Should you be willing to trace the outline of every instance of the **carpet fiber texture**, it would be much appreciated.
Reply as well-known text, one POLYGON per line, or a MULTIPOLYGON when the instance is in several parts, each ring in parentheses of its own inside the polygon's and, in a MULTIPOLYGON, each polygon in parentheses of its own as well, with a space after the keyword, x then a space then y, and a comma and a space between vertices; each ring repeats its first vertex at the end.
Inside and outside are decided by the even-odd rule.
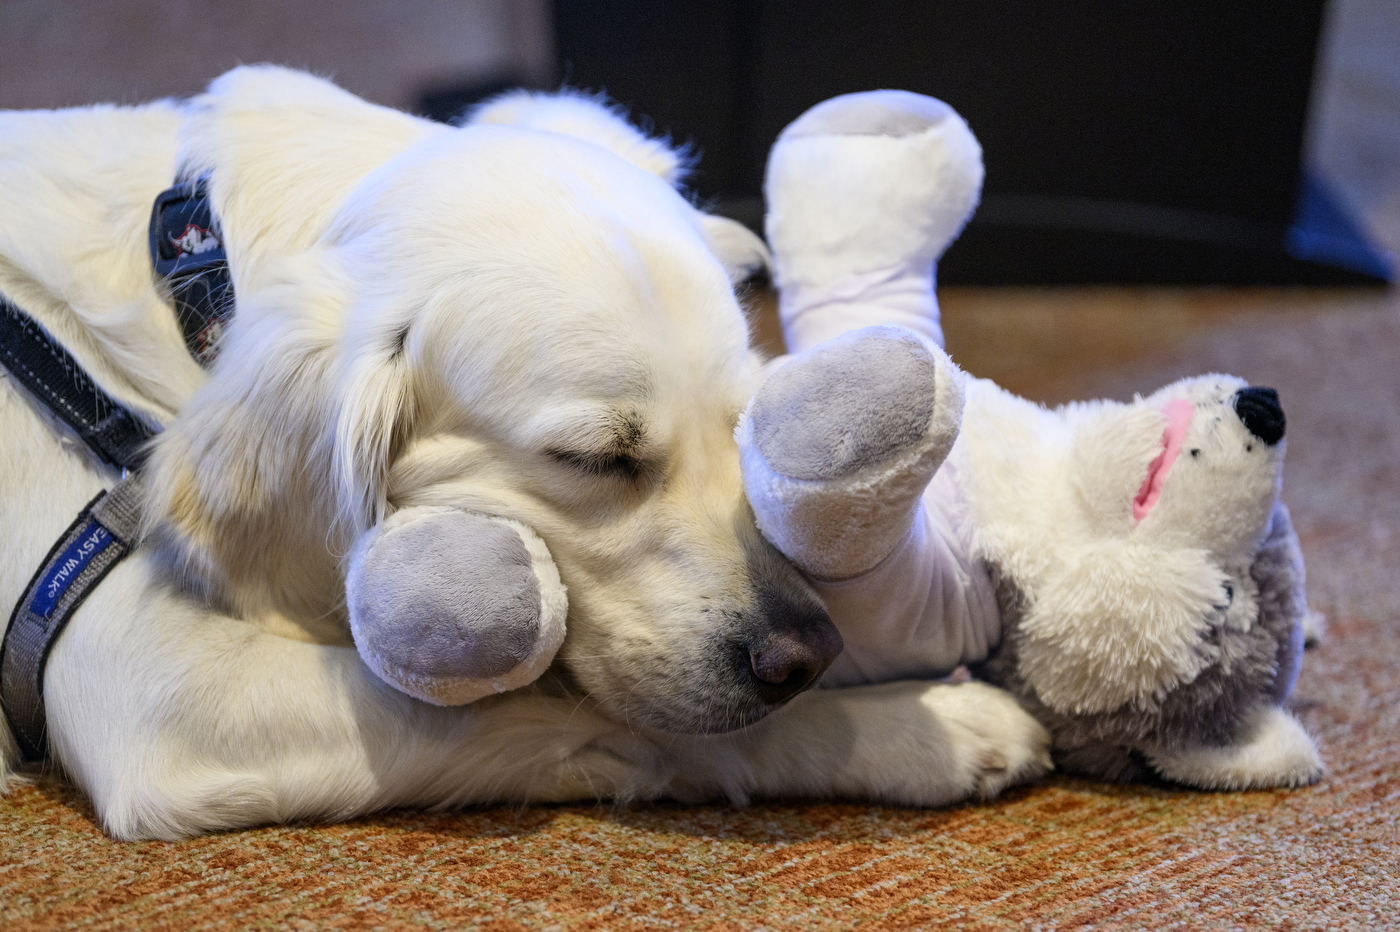
POLYGON ((115 843, 103 835, 81 796, 52 782, 20 788, 0 801, 0 927, 6 930, 172 928, 793 929, 865 928, 1326 929, 1400 928, 1400 301, 1373 293, 1080 291, 958 291, 943 296, 950 351, 968 369, 1042 401, 1149 391, 1180 375, 1223 370, 1278 389, 1287 412, 1289 447, 1285 492, 1308 560, 1311 602, 1331 619, 1326 641, 1307 654, 1291 706, 1318 741, 1329 769, 1318 785, 1291 792, 1201 793, 1164 786, 1110 786, 1056 776, 988 803, 928 812, 855 804, 764 803, 745 808, 683 806, 488 808, 448 814, 394 812, 346 825, 271 827, 174 843, 115 843))

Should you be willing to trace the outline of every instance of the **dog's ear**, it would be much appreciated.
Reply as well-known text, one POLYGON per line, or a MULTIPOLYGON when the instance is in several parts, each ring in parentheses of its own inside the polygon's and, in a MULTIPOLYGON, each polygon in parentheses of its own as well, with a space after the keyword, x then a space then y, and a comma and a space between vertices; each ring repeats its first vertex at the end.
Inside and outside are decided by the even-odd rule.
POLYGON ((509 92, 486 101, 465 115, 464 124, 496 124, 548 131, 580 138, 602 147, 675 185, 682 183, 690 168, 690 160, 683 151, 671 145, 669 140, 648 136, 629 123, 620 108, 608 104, 605 99, 573 91, 542 93, 520 90, 509 92))
POLYGON ((188 579, 209 595, 225 598, 242 610, 255 611, 281 594, 311 592, 304 578, 314 566, 320 585, 336 585, 335 564, 356 536, 386 512, 384 474, 405 431, 412 406, 403 330, 390 314, 366 313, 356 321, 357 303, 363 299, 335 249, 314 249, 284 261, 268 275, 277 281, 240 299, 239 312, 228 329, 210 377, 153 445, 147 468, 147 530, 157 536, 188 579))
POLYGON ((380 341, 383 345, 366 348, 354 358, 341 381, 339 396, 340 407, 334 426, 332 471, 335 478, 340 514, 344 529, 356 537, 387 517, 387 472, 395 453, 406 434, 413 410, 409 370, 403 345, 406 331, 380 341))

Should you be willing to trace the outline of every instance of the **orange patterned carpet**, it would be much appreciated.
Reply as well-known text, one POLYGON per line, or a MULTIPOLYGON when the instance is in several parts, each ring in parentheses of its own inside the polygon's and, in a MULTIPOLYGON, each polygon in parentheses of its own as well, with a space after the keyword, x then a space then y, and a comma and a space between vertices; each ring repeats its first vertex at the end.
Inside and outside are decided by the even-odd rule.
POLYGON ((175 843, 118 844, 101 835, 84 800, 55 784, 23 788, 0 801, 0 927, 6 930, 163 928, 798 929, 850 928, 1355 929, 1400 928, 1400 307, 1400 300, 1374 293, 1105 291, 956 291, 944 295, 949 349, 971 371, 1043 400, 1150 390, 1180 375, 1215 369, 1278 387, 1288 413, 1290 446, 1286 491, 1309 564, 1311 601, 1332 619, 1328 639, 1307 655, 1292 706, 1318 740, 1330 770, 1318 786, 1292 792, 1200 793, 1165 787, 1115 787, 1057 777, 989 803, 931 812, 848 804, 764 804, 744 809, 670 806, 483 809, 447 815, 398 812, 346 825, 266 828, 175 843))

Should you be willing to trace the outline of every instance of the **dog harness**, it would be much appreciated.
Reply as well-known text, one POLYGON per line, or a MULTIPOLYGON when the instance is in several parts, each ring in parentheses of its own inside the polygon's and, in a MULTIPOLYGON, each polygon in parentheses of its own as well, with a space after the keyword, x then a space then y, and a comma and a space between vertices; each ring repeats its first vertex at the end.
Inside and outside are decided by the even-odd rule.
MULTIPOLYGON (((102 462, 122 470, 122 480, 93 499, 50 549, 11 613, 0 647, 0 704, 25 761, 43 760, 46 752, 46 721, 42 689, 47 656, 72 615, 109 571, 136 546, 139 534, 141 492, 139 474, 148 441, 160 430, 112 398, 41 325, 12 302, 0 294, 0 362, 20 384, 74 430, 102 462)), ((148 240, 156 275, 168 290, 190 354, 203 366, 211 363, 234 303, 227 258, 207 192, 207 175, 165 190, 155 199, 148 240)))

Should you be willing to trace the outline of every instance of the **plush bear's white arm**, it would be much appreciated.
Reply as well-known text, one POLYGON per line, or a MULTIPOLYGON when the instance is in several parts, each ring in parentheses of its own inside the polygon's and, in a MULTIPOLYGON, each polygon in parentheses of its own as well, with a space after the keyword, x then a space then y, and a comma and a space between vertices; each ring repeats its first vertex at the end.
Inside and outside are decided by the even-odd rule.
POLYGON ((961 664, 985 660, 1000 642, 1001 620, 993 587, 984 565, 971 556, 970 530, 961 488, 952 463, 945 462, 926 490, 910 533, 879 566, 854 578, 837 582, 812 581, 842 634, 846 648, 822 678, 824 687, 946 675, 961 664))
POLYGON ((786 345, 794 352, 809 349, 859 327, 894 324, 912 331, 939 348, 945 345, 934 287, 932 269, 912 270, 905 268, 856 274, 836 284, 818 288, 787 286, 780 291, 779 310, 786 345))

